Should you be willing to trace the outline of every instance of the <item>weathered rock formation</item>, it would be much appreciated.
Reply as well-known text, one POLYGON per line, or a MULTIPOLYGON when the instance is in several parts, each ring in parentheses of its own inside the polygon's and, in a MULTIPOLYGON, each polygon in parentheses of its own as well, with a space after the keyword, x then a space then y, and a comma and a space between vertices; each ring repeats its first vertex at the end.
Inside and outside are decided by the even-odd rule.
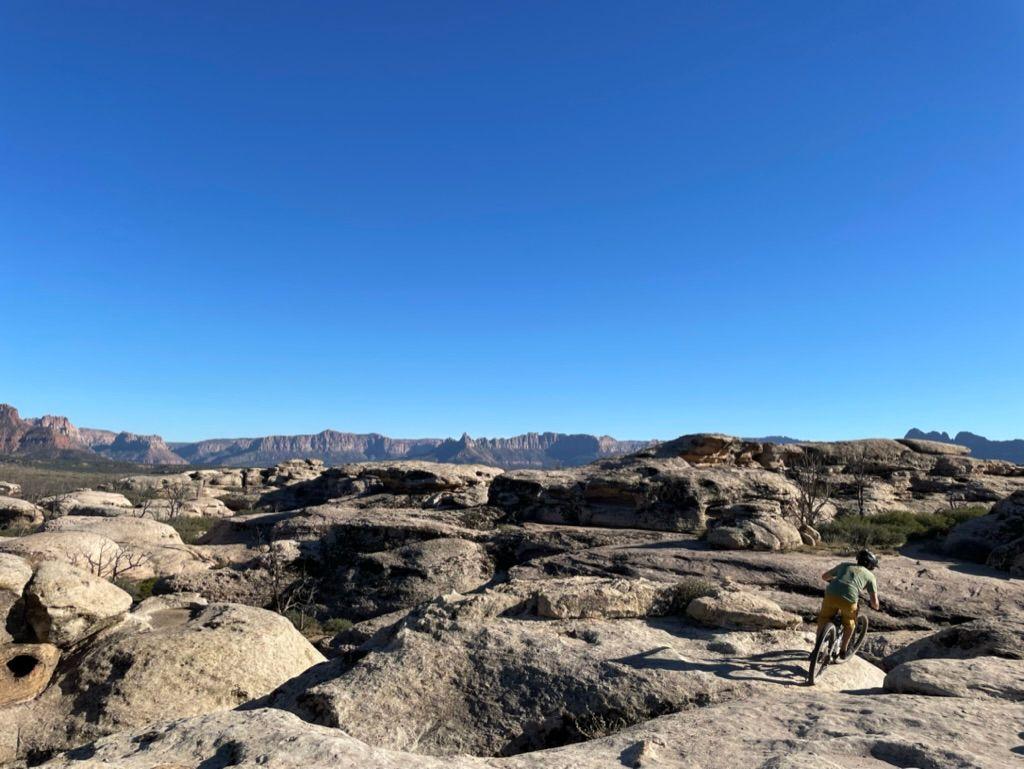
POLYGON ((0 761, 43 755, 51 751, 73 747, 105 734, 145 726, 165 719, 185 717, 231 708, 264 694, 324 659, 283 617, 260 609, 223 604, 207 605, 195 599, 156 599, 147 600, 118 624, 96 634, 66 656, 57 668, 53 684, 31 701, 0 712, 5 727, 0 742, 0 761))
POLYGON ((962 558, 986 563, 995 568, 1007 571, 1018 577, 1024 577, 1024 490, 1020 490, 995 505, 988 515, 966 521, 956 526, 945 539, 946 551, 962 558))

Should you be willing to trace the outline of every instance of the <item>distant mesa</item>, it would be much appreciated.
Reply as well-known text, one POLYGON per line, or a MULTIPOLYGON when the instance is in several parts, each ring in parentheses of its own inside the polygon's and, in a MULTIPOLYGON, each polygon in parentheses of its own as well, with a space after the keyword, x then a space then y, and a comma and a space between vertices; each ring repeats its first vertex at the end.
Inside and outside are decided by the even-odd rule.
POLYGON ((189 443, 167 443, 159 436, 76 427, 65 417, 22 418, 14 407, 0 403, 0 455, 34 458, 52 458, 76 452, 118 461, 152 465, 269 466, 293 458, 320 459, 328 464, 401 459, 469 464, 474 463, 507 468, 552 468, 584 465, 599 459, 631 453, 651 445, 653 441, 615 439, 608 436, 573 435, 550 432, 525 434, 507 438, 472 438, 466 433, 458 439, 423 438, 415 439, 391 438, 377 433, 357 434, 330 430, 304 435, 275 435, 251 438, 213 439, 189 443))
POLYGON ((957 432, 952 438, 947 432, 934 431, 926 432, 916 428, 912 428, 906 433, 905 438, 928 440, 965 446, 971 449, 971 456, 980 459, 992 459, 1009 461, 1018 464, 1024 464, 1024 439, 1000 440, 990 440, 982 436, 966 431, 957 432))

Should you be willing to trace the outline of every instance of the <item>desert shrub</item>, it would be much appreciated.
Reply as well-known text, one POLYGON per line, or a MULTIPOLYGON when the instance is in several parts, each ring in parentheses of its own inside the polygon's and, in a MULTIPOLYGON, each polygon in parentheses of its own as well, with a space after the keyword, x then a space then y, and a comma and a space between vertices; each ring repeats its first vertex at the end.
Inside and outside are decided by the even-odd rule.
POLYGON ((343 632, 351 628, 354 623, 348 619, 340 617, 333 617, 326 620, 322 623, 322 628, 324 632, 336 634, 343 632))
POLYGON ((203 516, 190 517, 184 516, 181 516, 165 521, 176 530, 181 537, 183 542, 187 544, 196 544, 220 519, 215 517, 203 516))
POLYGON ((298 631, 308 638, 321 638, 325 633, 323 627, 314 615, 295 609, 290 609, 282 613, 293 625, 298 631))
POLYGON ((114 584, 129 594, 136 603, 140 602, 150 597, 158 580, 157 576, 140 580, 132 580, 123 578, 114 580, 114 584))
POLYGON ((704 578, 687 576, 680 579, 673 584, 670 613, 683 614, 690 602, 697 598, 713 595, 718 589, 715 583, 704 578))
POLYGON ((933 513, 914 513, 906 511, 892 511, 866 517, 848 515, 838 517, 820 528, 823 541, 833 545, 852 548, 872 547, 880 549, 894 549, 904 546, 908 541, 933 539, 946 535, 956 524, 987 513, 987 508, 979 506, 940 510, 933 513))
POLYGON ((35 533, 36 527, 22 523, 18 523, 5 527, 0 527, 0 538, 20 537, 35 533))

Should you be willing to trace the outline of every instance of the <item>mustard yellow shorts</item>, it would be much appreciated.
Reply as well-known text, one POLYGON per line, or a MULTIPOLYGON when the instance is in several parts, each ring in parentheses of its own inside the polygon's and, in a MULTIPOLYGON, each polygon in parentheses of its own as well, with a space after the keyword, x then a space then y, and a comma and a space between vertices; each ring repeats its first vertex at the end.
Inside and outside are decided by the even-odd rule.
POLYGON ((853 633, 858 611, 858 604, 850 602, 838 596, 826 593, 817 620, 818 633, 829 623, 836 612, 840 612, 843 626, 847 634, 853 633))

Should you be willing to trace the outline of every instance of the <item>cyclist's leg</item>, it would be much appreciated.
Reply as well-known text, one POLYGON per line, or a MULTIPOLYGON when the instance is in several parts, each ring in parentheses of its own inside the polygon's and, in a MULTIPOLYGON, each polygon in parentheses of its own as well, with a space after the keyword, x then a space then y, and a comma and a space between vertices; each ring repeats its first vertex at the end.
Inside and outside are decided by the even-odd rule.
POLYGON ((825 594, 817 619, 817 628, 816 637, 820 638, 824 630, 831 621, 835 613, 840 607, 835 604, 835 596, 825 594))
POLYGON ((842 620, 842 637, 841 652, 844 657, 846 656, 849 644, 853 636, 856 623, 858 604, 842 601, 843 606, 840 609, 842 620))

